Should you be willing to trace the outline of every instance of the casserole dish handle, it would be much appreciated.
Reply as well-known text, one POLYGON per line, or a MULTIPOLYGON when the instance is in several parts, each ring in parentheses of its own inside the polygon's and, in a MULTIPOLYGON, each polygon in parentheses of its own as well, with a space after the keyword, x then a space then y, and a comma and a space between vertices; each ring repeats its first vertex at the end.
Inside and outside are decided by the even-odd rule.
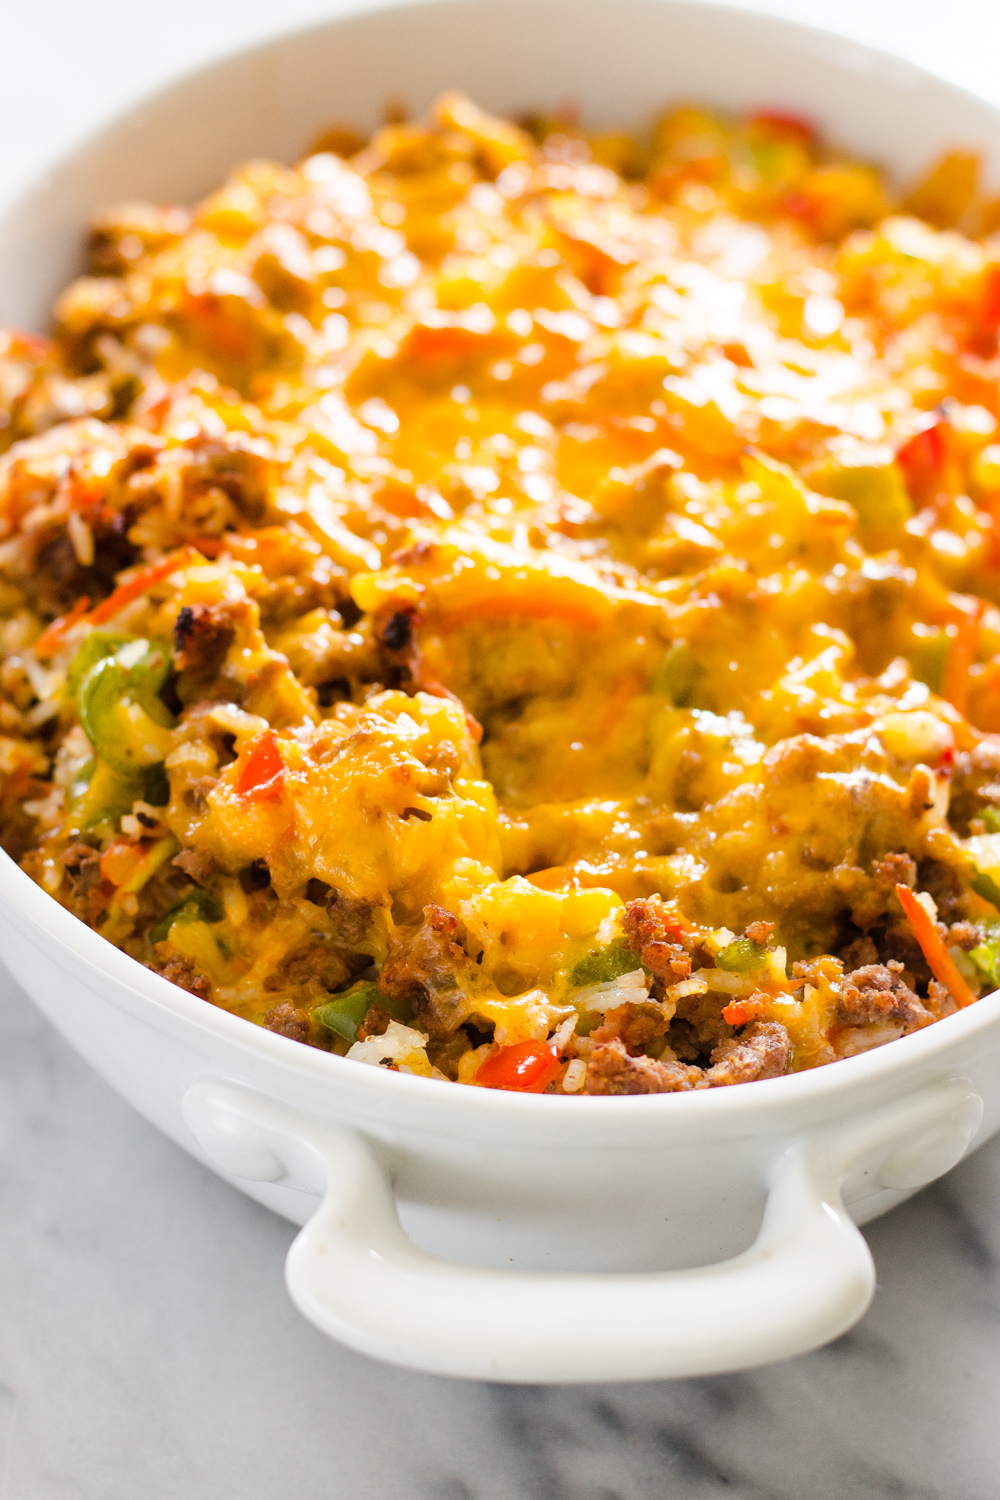
POLYGON ((393 1363, 439 1374, 513 1382, 572 1382, 697 1376, 745 1368, 798 1355, 839 1336, 862 1316, 874 1294, 875 1272, 868 1245, 842 1205, 842 1187, 849 1173, 865 1170, 873 1187, 913 1189, 943 1173, 961 1158, 981 1119, 982 1101, 963 1080, 941 1082, 846 1127, 829 1127, 796 1140, 777 1157, 769 1174, 767 1203, 758 1237, 748 1250, 719 1264, 670 1272, 533 1273, 474 1267, 429 1255, 406 1236, 398 1218, 390 1179, 369 1142, 358 1131, 309 1117, 238 1085, 205 1080, 194 1085, 184 1100, 185 1119, 210 1159, 231 1175, 276 1182, 324 1195, 321 1205, 293 1242, 286 1261, 286 1285, 299 1310, 323 1331, 357 1350, 393 1363))

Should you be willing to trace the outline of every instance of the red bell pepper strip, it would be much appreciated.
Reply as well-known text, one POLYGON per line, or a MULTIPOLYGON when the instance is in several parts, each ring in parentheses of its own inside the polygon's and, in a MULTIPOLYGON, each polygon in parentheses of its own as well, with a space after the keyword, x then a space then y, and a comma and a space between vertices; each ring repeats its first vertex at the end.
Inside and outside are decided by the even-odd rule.
POLYGON ((943 941, 939 935, 929 914, 912 890, 907 885, 897 884, 896 891, 915 936, 934 977, 949 990, 959 1008, 964 1008, 974 1003, 977 998, 957 968, 943 941))
POLYGON ((503 1047, 486 1058, 476 1074, 476 1083, 486 1087, 506 1090, 539 1092, 557 1076, 559 1065, 559 1051, 552 1043, 528 1040, 503 1047))
POLYGON ((977 313, 979 331, 991 334, 995 337, 1000 327, 1000 265, 995 264, 988 265, 983 274, 983 280, 977 313))
POLYGON ((998 351, 998 335, 1000 331, 1000 264, 994 262, 985 266, 977 294, 970 308, 970 320, 968 346, 972 353, 986 360, 994 358, 998 351))
POLYGON ((236 778, 234 790, 238 796, 254 802, 279 800, 282 795, 286 765, 275 732, 271 729, 267 729, 251 742, 236 778))
POLYGON ((902 470, 911 497, 918 507, 933 503, 943 493, 948 493, 948 467, 950 455, 950 426, 945 420, 938 420, 925 427, 906 442, 896 453, 896 461, 902 470))

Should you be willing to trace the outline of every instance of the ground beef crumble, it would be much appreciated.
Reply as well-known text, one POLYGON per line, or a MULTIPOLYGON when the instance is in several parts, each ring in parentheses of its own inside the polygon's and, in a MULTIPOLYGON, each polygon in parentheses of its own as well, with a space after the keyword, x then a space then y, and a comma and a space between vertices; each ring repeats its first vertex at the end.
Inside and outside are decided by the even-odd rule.
POLYGON ((386 998, 411 1001, 416 1007, 415 1025, 433 1037, 444 1039, 454 1031, 456 1011, 461 1007, 465 993, 463 981, 471 969, 471 961, 456 938, 459 927, 457 917, 438 906, 430 905, 424 909, 424 921, 418 929, 407 931, 391 940, 388 958, 380 973, 379 986, 386 998))
POLYGON ((190 959, 174 953, 168 953, 158 971, 163 977, 186 991, 203 999, 208 997, 211 987, 210 982, 205 975, 198 972, 190 959))
POLYGON ((308 1011, 298 1009, 288 1001, 284 1001, 267 1012, 263 1022, 265 1028, 295 1041, 310 1042, 311 1024, 308 1011))
POLYGON ((602 1023, 590 1035, 596 1045, 615 1040, 621 1041, 630 1053, 638 1052, 656 1038, 665 1035, 669 1023, 658 1005, 627 1002, 622 1005, 608 1010, 602 1023))
POLYGON ((778 1077, 787 1071, 790 1058, 790 1041, 785 1027, 774 1021, 751 1025, 742 1036, 730 1038, 718 1044, 712 1054, 712 1064, 707 1070, 666 1057, 658 1059, 631 1055, 623 1042, 616 1037, 595 1046, 589 1063, 584 1087, 587 1093, 609 1095, 660 1093, 717 1087, 778 1077))
POLYGON ((623 921, 623 928, 626 944, 633 950, 655 979, 664 985, 673 985, 691 974, 691 940, 683 928, 664 906, 657 896, 646 899, 634 900, 627 904, 623 921))
POLYGON ((232 608, 227 604, 216 605, 196 604, 181 608, 174 626, 174 639, 176 659, 179 670, 189 672, 199 678, 213 677, 220 671, 235 636, 235 627, 232 617, 232 608))
POLYGON ((614 1039, 595 1047, 587 1068, 584 1091, 592 1095, 631 1095, 687 1091, 702 1086, 703 1074, 702 1069, 671 1060, 664 1061, 642 1056, 632 1057, 621 1041, 614 1039))
POLYGON ((889 1018, 900 1021, 913 1029, 929 1023, 933 1018, 904 979, 904 964, 891 959, 887 964, 867 964, 846 975, 841 988, 839 1013, 842 1021, 852 1023, 889 1018))
POLYGON ((705 1071, 705 1082, 710 1088, 777 1077, 787 1072, 791 1053, 789 1036, 785 1027, 778 1022, 766 1021, 753 1024, 740 1036, 731 1038, 719 1043, 712 1053, 712 1066, 705 1071))

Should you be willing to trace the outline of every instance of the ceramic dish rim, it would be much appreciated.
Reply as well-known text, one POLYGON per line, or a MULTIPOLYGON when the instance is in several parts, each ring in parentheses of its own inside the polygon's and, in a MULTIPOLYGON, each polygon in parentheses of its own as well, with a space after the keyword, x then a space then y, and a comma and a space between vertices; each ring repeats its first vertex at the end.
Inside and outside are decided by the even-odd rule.
MULTIPOLYGON (((606 1097, 520 1094, 395 1073, 291 1040, 186 992, 116 947, 69 912, 0 849, 0 899, 57 942, 62 957, 73 957, 156 1008, 284 1069, 306 1074, 318 1082, 365 1084, 365 1092, 403 1102, 421 1103, 503 1119, 513 1115, 549 1126, 568 1111, 593 1126, 599 1119, 691 1123, 753 1122, 757 1116, 797 1111, 806 1101, 819 1103, 881 1081, 888 1086, 902 1083, 922 1065, 1000 1024, 1000 989, 971 1006, 915 1032, 852 1057, 777 1078, 723 1088, 664 1094, 606 1097)), ((278 47, 371 15, 389 18, 418 10, 470 9, 476 0, 342 0, 330 15, 215 54, 206 62, 177 72, 93 125, 83 139, 56 149, 8 199, 0 192, 0 217, 14 221, 55 170, 71 170, 75 162, 96 153, 148 106, 161 104, 191 84, 278 47)), ((1000 108, 968 89, 888 51, 804 22, 731 5, 722 0, 660 0, 664 7, 689 14, 706 11, 760 33, 788 37, 837 50, 832 65, 843 68, 851 57, 866 67, 881 66, 909 79, 970 101, 995 116, 1000 132, 1000 108)), ((118 1009, 122 1005, 112 990, 108 997, 118 1009)))

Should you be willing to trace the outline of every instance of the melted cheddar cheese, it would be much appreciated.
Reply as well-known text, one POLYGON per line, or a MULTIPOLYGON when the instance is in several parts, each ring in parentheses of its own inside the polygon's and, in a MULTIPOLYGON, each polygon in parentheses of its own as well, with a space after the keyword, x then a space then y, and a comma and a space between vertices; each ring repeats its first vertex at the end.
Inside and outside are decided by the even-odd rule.
POLYGON ((194 209, 128 203, 94 222, 89 271, 58 300, 53 340, 7 334, 0 366, 4 453, 0 463, 0 767, 5 846, 52 896, 141 961, 211 1002, 300 1041, 408 1071, 490 1086, 615 1094, 711 1087, 824 1064, 929 1025, 1000 982, 994 939, 1000 920, 1000 254, 970 156, 953 152, 904 200, 868 165, 843 158, 799 119, 769 112, 735 123, 690 107, 672 110, 643 142, 557 120, 497 121, 450 95, 427 124, 389 124, 366 143, 334 130, 296 167, 252 161, 194 209))

